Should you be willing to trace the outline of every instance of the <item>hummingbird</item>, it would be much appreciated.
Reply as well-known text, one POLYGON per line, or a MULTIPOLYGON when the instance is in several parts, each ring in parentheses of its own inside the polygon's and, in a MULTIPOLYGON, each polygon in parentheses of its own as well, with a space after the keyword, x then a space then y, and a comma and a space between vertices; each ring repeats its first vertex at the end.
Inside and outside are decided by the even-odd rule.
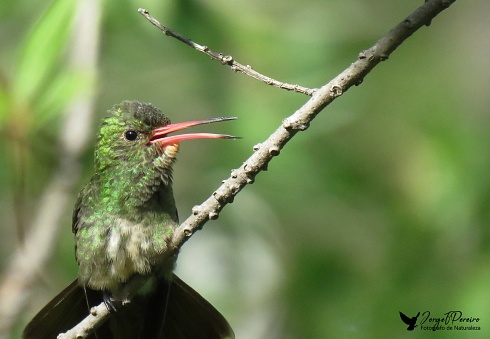
POLYGON ((152 104, 135 101, 124 101, 108 111, 109 115, 102 121, 95 151, 93 176, 80 192, 73 212, 72 229, 75 239, 75 255, 78 266, 78 278, 60 293, 37 314, 26 327, 23 333, 25 339, 52 339, 72 328, 89 314, 89 308, 104 302, 111 313, 109 320, 95 330, 89 337, 99 339, 157 339, 234 338, 234 333, 227 321, 211 304, 173 273, 178 253, 169 249, 169 241, 179 222, 172 187, 172 169, 181 140, 212 138, 236 139, 230 135, 206 133, 170 134, 193 126, 236 119, 232 117, 223 117, 172 124, 167 116, 152 104))

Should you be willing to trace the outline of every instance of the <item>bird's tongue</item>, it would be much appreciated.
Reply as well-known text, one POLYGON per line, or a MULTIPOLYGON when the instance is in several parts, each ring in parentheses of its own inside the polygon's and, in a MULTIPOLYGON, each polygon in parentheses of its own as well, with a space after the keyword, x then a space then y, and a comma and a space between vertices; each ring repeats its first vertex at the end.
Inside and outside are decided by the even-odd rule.
POLYGON ((237 139, 237 137, 229 135, 222 134, 204 133, 193 133, 170 136, 168 134, 195 126, 217 122, 232 120, 237 119, 234 117, 217 117, 219 118, 214 118, 202 120, 197 120, 172 124, 171 124, 155 129, 151 138, 150 139, 149 144, 153 144, 157 143, 161 147, 162 147, 179 143, 180 141, 194 139, 208 139, 212 138, 233 139, 237 139))

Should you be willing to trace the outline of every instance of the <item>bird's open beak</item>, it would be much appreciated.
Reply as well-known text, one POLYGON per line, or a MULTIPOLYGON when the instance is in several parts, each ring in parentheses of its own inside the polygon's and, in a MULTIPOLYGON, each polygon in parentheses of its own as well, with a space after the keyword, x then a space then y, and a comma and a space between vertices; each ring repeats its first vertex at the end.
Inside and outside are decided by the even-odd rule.
POLYGON ((195 126, 217 122, 232 120, 238 119, 235 117, 217 117, 219 118, 214 118, 202 120, 197 120, 172 124, 161 127, 154 130, 148 144, 152 144, 157 143, 161 147, 169 145, 178 144, 180 141, 194 139, 218 138, 227 139, 237 139, 238 137, 223 134, 203 133, 193 133, 170 136, 168 134, 195 126))

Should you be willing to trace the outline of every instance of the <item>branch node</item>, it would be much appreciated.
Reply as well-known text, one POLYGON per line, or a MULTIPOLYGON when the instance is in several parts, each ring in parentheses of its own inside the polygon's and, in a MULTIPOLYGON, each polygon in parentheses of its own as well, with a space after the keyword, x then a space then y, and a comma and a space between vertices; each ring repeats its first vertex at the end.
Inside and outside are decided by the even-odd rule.
POLYGON ((232 195, 230 196, 228 200, 230 201, 228 202, 232 202, 234 198, 235 195, 240 191, 240 187, 239 184, 235 184, 231 186, 231 191, 232 195))
POLYGON ((191 210, 193 215, 198 215, 199 211, 200 213, 201 207, 202 206, 196 205, 194 206, 193 206, 191 210))
POLYGON ((280 149, 278 145, 275 145, 271 146, 268 150, 269 154, 272 156, 276 156, 280 154, 280 149))
POLYGON ((233 62, 233 57, 230 55, 222 56, 224 55, 220 54, 222 63, 225 64, 232 64, 233 62))
POLYGON ((255 176, 260 169, 261 167, 258 166, 253 164, 244 163, 243 168, 243 169, 248 177, 250 177, 250 175, 255 176))
POLYGON ((225 196, 217 191, 214 191, 212 195, 216 201, 217 201, 219 205, 218 208, 224 204, 222 203, 226 203, 227 199, 226 196, 225 196))
POLYGON ((282 124, 283 127, 288 130, 297 130, 302 131, 306 130, 309 126, 309 122, 304 122, 297 120, 291 118, 293 117, 290 117, 283 119, 282 124))
POLYGON ((253 146, 253 151, 258 151, 260 148, 262 144, 260 143, 257 144, 253 146))
POLYGON ((210 213, 209 211, 208 217, 210 220, 214 220, 218 219, 219 215, 220 214, 216 211, 211 211, 210 213))
POLYGON ((342 95, 343 93, 342 87, 338 85, 333 85, 330 90, 331 95, 334 97, 338 97, 342 95))
MULTIPOLYGON (((282 125, 285 129, 290 130, 288 129, 292 129, 292 125, 291 120, 292 119, 286 118, 282 120, 282 125)), ((254 147, 255 149, 255 146, 254 147)))
POLYGON ((408 18, 406 18, 403 23, 404 23, 405 26, 409 28, 411 28, 413 25, 412 21, 408 18))
POLYGON ((236 179, 238 175, 238 173, 237 169, 232 169, 231 172, 231 178, 236 179))
POLYGON ((191 237, 193 232, 192 233, 192 229, 188 227, 186 227, 183 231, 183 232, 186 238, 187 237, 191 237))
POLYGON ((243 165, 243 170, 248 174, 254 171, 253 170, 253 169, 249 167, 249 165, 245 162, 243 165))

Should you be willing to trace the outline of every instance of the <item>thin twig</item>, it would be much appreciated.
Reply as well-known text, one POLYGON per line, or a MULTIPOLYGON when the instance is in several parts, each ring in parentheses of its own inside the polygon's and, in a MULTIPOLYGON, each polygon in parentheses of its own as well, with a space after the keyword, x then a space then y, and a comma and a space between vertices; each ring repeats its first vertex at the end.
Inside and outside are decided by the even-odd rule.
MULTIPOLYGON (((309 126, 311 121, 330 103, 354 85, 361 84, 365 76, 380 62, 388 59, 389 55, 404 41, 423 25, 429 25, 432 19, 457 0, 428 0, 370 48, 360 53, 357 60, 330 82, 313 93, 312 98, 292 115, 284 120, 277 130, 264 142, 255 146, 253 155, 243 163, 239 169, 233 170, 230 177, 202 204, 193 208, 192 213, 175 231, 170 244, 173 250, 177 252, 189 238, 209 220, 217 219, 220 212, 226 204, 231 203, 236 195, 248 184, 252 184, 256 175, 267 168, 269 161, 275 156, 279 155, 280 151, 284 146, 297 132, 306 130, 309 126)), ((63 339, 77 338, 74 336, 64 336, 63 339)), ((103 322, 107 318, 103 318, 95 323, 103 322)), ((102 303, 98 308, 106 306, 102 303)))
POLYGON ((212 59, 218 61, 224 65, 230 66, 233 71, 243 73, 269 85, 290 91, 301 93, 311 96, 316 90, 297 85, 289 84, 273 79, 258 72, 252 69, 251 65, 244 65, 235 61, 231 55, 226 55, 222 53, 218 53, 211 50, 206 46, 198 44, 161 24, 160 22, 150 15, 146 9, 141 8, 137 10, 140 13, 155 26, 161 30, 166 35, 174 38, 193 48, 198 51, 207 55, 212 59))

